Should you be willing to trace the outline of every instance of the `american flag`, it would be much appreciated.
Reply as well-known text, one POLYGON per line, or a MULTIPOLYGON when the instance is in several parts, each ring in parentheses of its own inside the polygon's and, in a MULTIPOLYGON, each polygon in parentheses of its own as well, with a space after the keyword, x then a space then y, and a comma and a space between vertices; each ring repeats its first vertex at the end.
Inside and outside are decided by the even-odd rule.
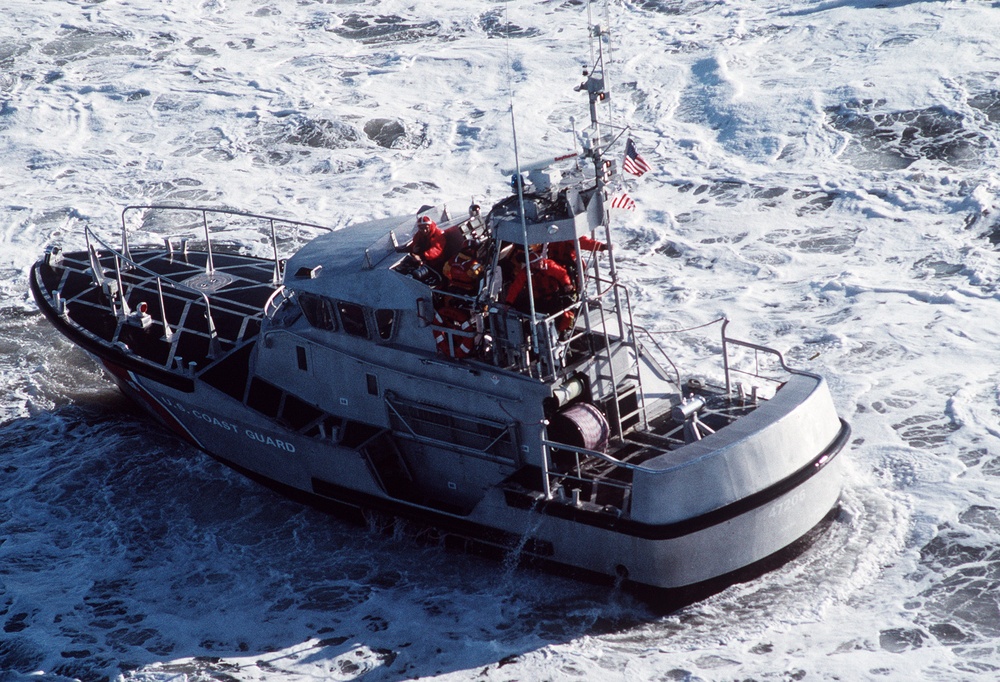
POLYGON ((636 204, 626 192, 622 192, 613 196, 610 203, 611 207, 620 209, 634 211, 636 208, 636 204))
POLYGON ((622 169, 626 172, 638 177, 651 170, 651 167, 637 151, 632 138, 628 138, 626 143, 624 159, 622 165, 622 169))

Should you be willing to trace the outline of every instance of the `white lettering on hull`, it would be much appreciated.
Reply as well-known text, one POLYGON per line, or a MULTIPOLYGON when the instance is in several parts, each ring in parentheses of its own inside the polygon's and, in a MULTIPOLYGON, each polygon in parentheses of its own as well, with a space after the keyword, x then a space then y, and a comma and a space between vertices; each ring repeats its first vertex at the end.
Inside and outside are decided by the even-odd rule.
POLYGON ((159 399, 162 404, 179 414, 187 415, 230 433, 240 434, 253 441, 290 453, 297 452, 294 444, 251 428, 244 428, 241 432, 241 427, 235 423, 198 409, 190 409, 181 403, 160 395, 159 399))
POLYGON ((270 446, 290 452, 295 452, 295 448, 293 444, 281 440, 247 428, 244 432, 247 437, 270 446))
POLYGON ((238 426, 235 424, 221 420, 218 418, 198 410, 191 410, 190 414, 196 418, 226 430, 234 432, 238 431, 238 426))
POLYGON ((766 517, 772 519, 778 516, 784 516, 802 503, 806 499, 805 491, 801 490, 797 490, 794 494, 772 506, 766 517))

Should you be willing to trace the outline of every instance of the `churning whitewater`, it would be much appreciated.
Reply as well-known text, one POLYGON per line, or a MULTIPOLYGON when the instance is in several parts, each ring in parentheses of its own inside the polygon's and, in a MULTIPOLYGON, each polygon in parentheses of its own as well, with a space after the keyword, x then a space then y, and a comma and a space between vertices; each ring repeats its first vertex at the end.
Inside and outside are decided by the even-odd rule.
MULTIPOLYGON (((49 245, 81 251, 86 224, 113 240, 125 205, 163 203, 239 208, 338 227, 359 221, 416 212, 428 197, 462 211, 472 200, 488 206, 510 191, 501 169, 512 167, 511 100, 520 148, 557 157, 575 148, 569 118, 587 116, 577 92, 588 55, 587 6, 580 2, 437 3, 435 7, 364 0, 109 2, 7 0, 0 19, 0 531, 0 674, 7 678, 160 680, 633 679, 667 680, 994 679, 1000 666, 997 477, 1000 473, 1000 316, 997 148, 1000 143, 1000 16, 989 2, 620 2, 590 13, 612 31, 610 82, 615 110, 653 170, 627 185, 638 209, 617 222, 616 258, 643 325, 679 360, 713 352, 688 330, 727 316, 736 336, 778 347, 792 365, 826 377, 838 411, 854 427, 840 512, 804 552, 775 570, 666 615, 625 593, 447 550, 404 533, 357 528, 276 495, 185 444, 134 409, 89 357, 50 329, 28 294, 28 270, 49 245)), ((268 235, 234 231, 229 237, 266 258, 268 235)), ((264 445, 272 434, 243 434, 264 445)))

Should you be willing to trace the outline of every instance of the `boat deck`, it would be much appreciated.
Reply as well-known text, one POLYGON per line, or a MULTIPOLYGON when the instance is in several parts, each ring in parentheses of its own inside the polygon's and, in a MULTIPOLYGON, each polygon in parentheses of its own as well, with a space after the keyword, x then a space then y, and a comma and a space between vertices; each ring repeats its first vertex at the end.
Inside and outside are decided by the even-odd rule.
MULTIPOLYGON (((337 428, 347 433, 344 421, 311 407, 250 375, 250 358, 266 306, 275 291, 273 261, 216 249, 211 258, 206 251, 172 252, 162 249, 134 249, 130 257, 137 267, 121 268, 123 261, 113 253, 97 257, 102 271, 101 284, 96 285, 88 252, 63 253, 36 268, 37 284, 57 315, 92 336, 96 343, 117 348, 128 356, 174 376, 199 377, 257 411, 311 437, 326 437, 337 428), (291 423, 286 413, 306 416, 291 423), (119 281, 125 296, 118 294, 119 281)), ((642 425, 627 396, 617 409, 630 411, 623 437, 612 439, 604 458, 568 449, 552 451, 551 485, 557 496, 576 496, 585 508, 629 512, 634 468, 691 441, 690 423, 675 420, 668 410, 642 425)), ((710 428, 700 436, 724 427, 757 407, 755 403, 739 402, 705 386, 699 393, 707 401, 701 423, 710 428)), ((542 492, 542 476, 528 473, 534 467, 528 467, 504 486, 508 492, 536 499, 542 492)), ((357 445, 374 434, 363 429, 359 437, 349 439, 357 445)))
MULTIPOLYGON (((101 342, 114 345, 154 365, 168 370, 189 371, 203 368, 214 360, 254 339, 259 332, 265 304, 275 291, 273 261, 232 253, 213 252, 211 272, 207 267, 210 255, 205 252, 173 253, 160 250, 133 250, 132 259, 139 267, 121 268, 123 262, 112 255, 100 256, 99 261, 103 273, 101 286, 96 286, 88 252, 62 253, 60 259, 37 268, 40 289, 51 299, 53 292, 59 292, 66 318, 101 342), (125 296, 117 295, 119 281, 125 296)), ((53 301, 57 314, 60 306, 53 301)))
MULTIPOLYGON (((608 444, 607 457, 591 456, 579 453, 570 448, 562 450, 554 446, 551 457, 550 486, 563 496, 578 495, 579 505, 585 508, 609 510, 614 508, 626 514, 630 508, 633 473, 636 467, 641 467, 650 460, 723 428, 756 409, 760 405, 756 401, 727 396, 722 389, 704 386, 692 393, 704 399, 706 404, 695 425, 686 420, 677 420, 669 410, 645 424, 633 423, 621 438, 615 438, 608 444)), ((543 494, 542 476, 515 476, 509 483, 507 490, 537 499, 543 494)))

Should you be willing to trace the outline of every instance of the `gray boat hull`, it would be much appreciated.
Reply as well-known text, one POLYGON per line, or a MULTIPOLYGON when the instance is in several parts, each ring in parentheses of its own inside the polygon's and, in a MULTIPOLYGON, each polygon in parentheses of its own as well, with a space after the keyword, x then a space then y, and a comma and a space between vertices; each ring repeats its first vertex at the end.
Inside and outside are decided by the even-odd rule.
POLYGON ((645 523, 623 518, 617 521, 558 500, 547 500, 495 486, 466 515, 387 496, 360 450, 329 444, 283 428, 212 387, 196 381, 192 393, 175 389, 121 368, 106 359, 104 363, 123 391, 184 439, 236 469, 270 485, 363 514, 370 511, 386 513, 507 552, 513 552, 585 574, 617 576, 639 584, 664 589, 684 588, 724 576, 766 559, 802 538, 836 506, 841 490, 841 460, 836 456, 845 443, 850 430, 842 421, 838 434, 801 469, 750 497, 694 516, 660 523, 645 523))

